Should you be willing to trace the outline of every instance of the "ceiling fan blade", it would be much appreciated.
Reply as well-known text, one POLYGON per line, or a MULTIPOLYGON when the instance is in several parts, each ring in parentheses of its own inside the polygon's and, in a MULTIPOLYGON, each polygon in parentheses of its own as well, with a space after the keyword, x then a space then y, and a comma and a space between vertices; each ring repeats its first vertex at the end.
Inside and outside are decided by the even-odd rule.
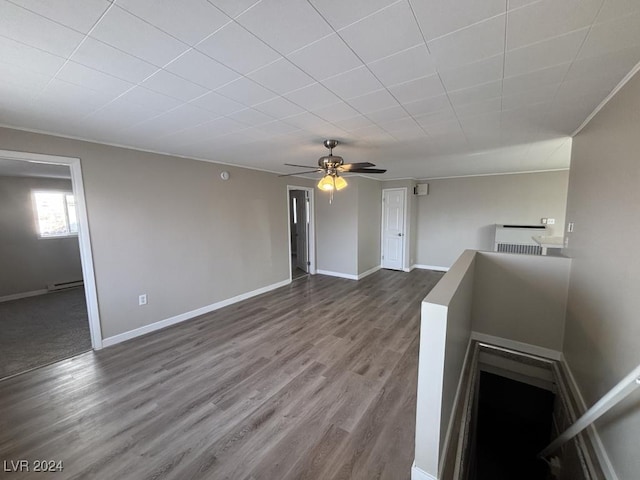
POLYGON ((287 174, 283 174, 277 176, 279 177, 282 177, 291 176, 309 173, 315 173, 323 171, 320 169, 314 169, 316 170, 312 170, 299 172, 287 174))
POLYGON ((370 173, 379 174, 384 173, 388 170, 384 169, 380 169, 364 168, 357 168, 349 170, 348 169, 348 173, 370 173))
POLYGON ((371 167, 375 166, 375 165, 369 162, 359 162, 361 163, 356 163, 344 164, 339 167, 340 170, 345 171, 353 171, 353 169, 360 168, 371 167))
POLYGON ((308 165, 301 165, 285 163, 284 165, 289 166, 304 168, 319 168, 317 167, 316 167, 308 165))

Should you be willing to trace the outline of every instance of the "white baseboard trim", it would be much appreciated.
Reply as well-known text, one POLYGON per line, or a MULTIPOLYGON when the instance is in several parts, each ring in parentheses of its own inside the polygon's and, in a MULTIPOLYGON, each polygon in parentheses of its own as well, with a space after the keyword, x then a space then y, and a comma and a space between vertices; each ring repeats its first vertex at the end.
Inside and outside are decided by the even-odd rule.
MULTIPOLYGON (((602 442, 595 425, 592 424, 584 430, 588 435, 595 453, 598 459, 601 468, 607 480, 619 480, 602 442)), ((579 415, 587 411, 588 407, 581 392, 571 369, 564 356, 561 361, 567 374, 568 380, 568 386, 571 391, 571 395, 575 398, 582 412, 578 412, 579 415)))
POLYGON ((49 293, 48 289, 42 289, 38 290, 8 295, 0 297, 0 303, 3 302, 25 298, 41 295, 49 293))
POLYGON ((417 264, 415 264, 411 266, 411 270, 414 269, 422 269, 438 271, 447 272, 451 268, 447 267, 429 265, 417 264))
POLYGON ((359 280, 363 278, 376 272, 381 269, 381 265, 376 266, 362 273, 357 275, 357 279, 359 280))
POLYGON ((103 339, 102 344, 103 347, 108 347, 167 327, 182 322, 227 306, 290 284, 292 280, 288 279, 248 292, 187 312, 120 334, 103 339))
POLYGON ((358 276, 356 275, 330 271, 318 269, 316 274, 319 274, 336 277, 354 280, 358 280, 358 276))
POLYGON ((438 480, 437 478, 426 472, 421 469, 415 465, 415 460, 412 465, 411 472, 411 480, 438 480))
POLYGON ((562 353, 559 351, 526 343, 495 336, 482 333, 472 330, 471 339, 511 349, 538 356, 547 358, 558 361, 562 360, 562 353))

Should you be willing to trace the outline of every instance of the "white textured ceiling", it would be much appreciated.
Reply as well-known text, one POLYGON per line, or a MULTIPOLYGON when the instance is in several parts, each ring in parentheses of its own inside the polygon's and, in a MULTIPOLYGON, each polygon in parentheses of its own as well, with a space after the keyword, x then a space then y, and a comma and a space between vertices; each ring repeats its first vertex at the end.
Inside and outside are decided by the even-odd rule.
POLYGON ((567 139, 640 60, 640 0, 269 0, 0 0, 0 123, 9 126, 286 173, 297 171, 283 162, 314 165, 318 157, 326 153, 321 140, 334 137, 344 143, 335 151, 349 161, 370 161, 389 171, 383 178, 415 178, 567 168, 571 142, 567 139))

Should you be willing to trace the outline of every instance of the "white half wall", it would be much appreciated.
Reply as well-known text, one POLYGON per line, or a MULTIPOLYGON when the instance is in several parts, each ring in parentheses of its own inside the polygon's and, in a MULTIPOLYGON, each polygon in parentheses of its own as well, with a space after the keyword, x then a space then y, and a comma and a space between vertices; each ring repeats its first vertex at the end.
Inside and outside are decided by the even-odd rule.
POLYGON ((446 438, 455 404, 459 382, 464 364, 464 359, 471 335, 472 327, 472 305, 474 282, 474 273, 476 252, 467 250, 458 260, 422 302, 417 398, 414 479, 423 473, 435 478, 440 478, 440 464, 445 453, 446 438))

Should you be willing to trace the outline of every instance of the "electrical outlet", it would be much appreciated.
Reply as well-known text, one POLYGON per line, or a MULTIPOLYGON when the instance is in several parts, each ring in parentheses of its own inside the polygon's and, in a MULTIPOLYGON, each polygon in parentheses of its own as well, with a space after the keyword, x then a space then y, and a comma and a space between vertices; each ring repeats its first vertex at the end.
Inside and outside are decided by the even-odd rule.
POLYGON ((547 220, 547 224, 551 225, 555 224, 555 219, 553 218, 548 218, 547 220))
POLYGON ((139 306, 146 305, 147 303, 147 294, 143 294, 139 295, 139 306))

